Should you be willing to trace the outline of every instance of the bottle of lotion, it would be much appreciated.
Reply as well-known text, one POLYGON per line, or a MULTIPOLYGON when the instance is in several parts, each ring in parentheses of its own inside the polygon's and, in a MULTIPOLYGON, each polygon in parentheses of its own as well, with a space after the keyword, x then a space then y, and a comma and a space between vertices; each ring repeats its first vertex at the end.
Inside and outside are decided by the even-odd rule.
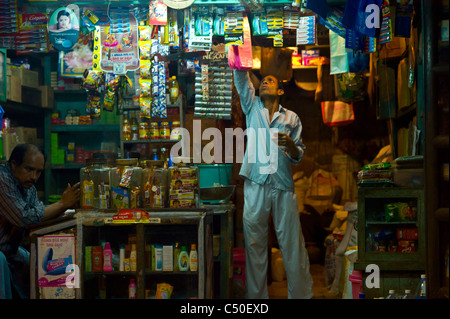
POLYGON ((103 251, 103 271, 108 272, 113 270, 112 263, 112 251, 109 242, 106 242, 103 251))
POLYGON ((196 244, 192 244, 189 258, 189 265, 190 271, 197 271, 198 265, 198 256, 196 248, 196 244))
POLYGON ((187 271, 189 267, 189 257, 185 246, 182 246, 181 249, 178 260, 179 266, 180 271, 187 271))

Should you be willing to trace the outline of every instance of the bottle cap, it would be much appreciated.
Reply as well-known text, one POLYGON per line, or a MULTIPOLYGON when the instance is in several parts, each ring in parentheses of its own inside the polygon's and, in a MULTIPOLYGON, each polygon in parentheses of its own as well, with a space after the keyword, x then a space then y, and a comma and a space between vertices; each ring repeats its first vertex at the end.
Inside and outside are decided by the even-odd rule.
POLYGON ((195 250, 196 248, 196 244, 191 244, 191 250, 195 250))
POLYGON ((421 274, 421 279, 425 279, 426 278, 426 274, 421 274))
POLYGON ((186 251, 186 246, 181 246, 181 250, 184 251, 186 251))
POLYGON ((104 246, 104 250, 111 249, 109 242, 106 242, 104 246))
POLYGON ((132 250, 136 250, 136 244, 132 244, 132 250))

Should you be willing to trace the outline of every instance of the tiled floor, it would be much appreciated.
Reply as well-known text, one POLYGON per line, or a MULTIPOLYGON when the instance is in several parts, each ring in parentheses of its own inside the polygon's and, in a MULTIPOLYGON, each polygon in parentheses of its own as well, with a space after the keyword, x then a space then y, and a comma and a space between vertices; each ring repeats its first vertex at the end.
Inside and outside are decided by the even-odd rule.
MULTIPOLYGON (((310 264, 310 271, 313 278, 313 291, 314 295, 313 299, 336 299, 337 295, 333 295, 328 292, 328 288, 325 286, 324 266, 320 264, 310 264)), ((285 280, 283 281, 272 281, 272 282, 268 289, 269 291, 269 297, 272 299, 287 299, 287 281, 285 280)))

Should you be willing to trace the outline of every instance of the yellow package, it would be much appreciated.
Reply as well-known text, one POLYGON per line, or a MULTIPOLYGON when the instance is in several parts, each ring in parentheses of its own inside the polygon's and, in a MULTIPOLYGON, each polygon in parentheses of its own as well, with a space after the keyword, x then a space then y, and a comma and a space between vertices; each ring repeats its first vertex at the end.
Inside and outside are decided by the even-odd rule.
POLYGON ((173 290, 173 286, 167 283, 158 283, 157 286, 156 299, 170 299, 173 290))

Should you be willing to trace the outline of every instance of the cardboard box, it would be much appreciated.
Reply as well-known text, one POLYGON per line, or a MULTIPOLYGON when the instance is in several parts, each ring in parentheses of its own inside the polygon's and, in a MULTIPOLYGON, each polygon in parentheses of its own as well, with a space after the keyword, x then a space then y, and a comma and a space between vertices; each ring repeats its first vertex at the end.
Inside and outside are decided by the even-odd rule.
POLYGON ((10 78, 10 100, 15 102, 22 103, 22 89, 21 82, 20 78, 17 77, 12 75, 10 78))
POLYGON ((52 87, 48 86, 40 86, 41 96, 41 106, 44 108, 54 109, 54 91, 52 87))
POLYGON ((22 68, 18 68, 12 67, 11 70, 11 76, 14 76, 20 79, 22 87, 23 86, 30 87, 39 89, 39 73, 36 71, 29 70, 22 68))
POLYGON ((36 128, 32 128, 19 126, 20 127, 15 127, 15 131, 20 143, 31 143, 35 144, 37 139, 37 130, 36 128))
POLYGON ((39 107, 41 106, 42 94, 40 89, 38 88, 23 86, 23 84, 21 88, 22 94, 22 103, 28 105, 39 107))

